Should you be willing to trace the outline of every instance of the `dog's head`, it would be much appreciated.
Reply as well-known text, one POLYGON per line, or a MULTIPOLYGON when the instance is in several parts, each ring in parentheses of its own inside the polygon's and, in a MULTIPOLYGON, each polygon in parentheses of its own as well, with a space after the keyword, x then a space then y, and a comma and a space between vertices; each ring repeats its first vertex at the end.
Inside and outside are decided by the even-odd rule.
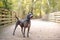
POLYGON ((30 19, 33 17, 33 13, 29 12, 31 13, 28 13, 27 18, 30 19))

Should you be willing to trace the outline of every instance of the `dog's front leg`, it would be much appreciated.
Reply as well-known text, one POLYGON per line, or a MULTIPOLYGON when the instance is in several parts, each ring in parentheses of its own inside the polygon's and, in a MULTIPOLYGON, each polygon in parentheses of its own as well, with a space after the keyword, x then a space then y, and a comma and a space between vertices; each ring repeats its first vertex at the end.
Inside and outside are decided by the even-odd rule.
POLYGON ((23 37, 25 37, 25 30, 26 28, 24 26, 24 30, 23 37))

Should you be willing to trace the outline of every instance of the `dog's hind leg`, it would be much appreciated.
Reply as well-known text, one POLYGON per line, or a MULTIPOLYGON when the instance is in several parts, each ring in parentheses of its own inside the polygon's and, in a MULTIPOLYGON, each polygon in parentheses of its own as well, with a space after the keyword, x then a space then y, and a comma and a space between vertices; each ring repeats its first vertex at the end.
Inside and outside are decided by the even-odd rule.
POLYGON ((15 30, 14 28, 13 35, 15 35, 15 31, 18 25, 16 22, 15 30))
POLYGON ((30 27, 28 27, 27 36, 28 37, 29 37, 29 33, 30 27))
POLYGON ((21 27, 21 31, 23 35, 23 27, 21 27))

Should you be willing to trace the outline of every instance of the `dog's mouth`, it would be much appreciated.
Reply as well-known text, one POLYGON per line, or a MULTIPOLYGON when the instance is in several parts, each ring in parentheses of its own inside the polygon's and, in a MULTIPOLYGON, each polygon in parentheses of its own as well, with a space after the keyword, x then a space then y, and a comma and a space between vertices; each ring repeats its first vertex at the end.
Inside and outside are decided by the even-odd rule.
POLYGON ((33 18, 33 15, 31 15, 30 18, 33 18))

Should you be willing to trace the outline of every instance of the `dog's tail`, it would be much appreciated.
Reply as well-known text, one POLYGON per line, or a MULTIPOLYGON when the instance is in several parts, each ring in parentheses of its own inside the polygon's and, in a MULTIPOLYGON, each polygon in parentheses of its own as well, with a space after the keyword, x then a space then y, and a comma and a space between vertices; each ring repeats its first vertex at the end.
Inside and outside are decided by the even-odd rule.
POLYGON ((12 12, 15 13, 15 17, 18 21, 20 19, 18 18, 15 11, 12 12))
POLYGON ((19 20, 19 19, 15 14, 16 19, 19 20))
POLYGON ((18 18, 15 11, 12 12, 15 13, 15 17, 18 21, 20 19, 18 18))

